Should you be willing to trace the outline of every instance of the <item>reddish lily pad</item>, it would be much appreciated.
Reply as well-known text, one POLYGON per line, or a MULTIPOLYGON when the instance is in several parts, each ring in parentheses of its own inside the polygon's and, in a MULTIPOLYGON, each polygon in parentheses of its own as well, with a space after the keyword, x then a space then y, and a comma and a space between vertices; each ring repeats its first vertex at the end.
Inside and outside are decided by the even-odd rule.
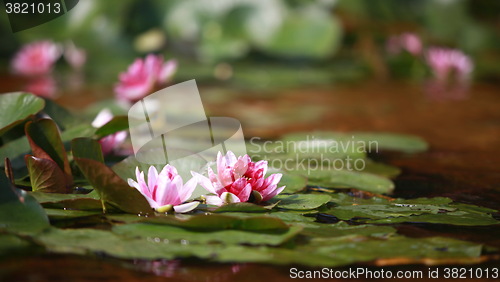
POLYGON ((53 160, 57 165, 65 174, 68 183, 72 183, 72 177, 71 170, 63 143, 61 139, 59 131, 54 121, 49 119, 41 119, 34 122, 28 122, 25 127, 25 132, 34 156, 38 158, 53 160))
POLYGON ((69 192, 71 184, 67 182, 67 178, 63 171, 58 166, 55 162, 50 159, 38 158, 34 156, 30 155, 25 155, 25 161, 28 168, 31 186, 33 191, 39 191, 53 193, 65 193, 69 192))
POLYGON ((137 214, 147 214, 152 213, 152 209, 147 201, 139 191, 132 187, 131 187, 108 167, 104 164, 95 160, 85 158, 75 157, 75 161, 78 166, 86 178, 98 193, 103 203, 103 208, 105 212, 105 204, 109 204, 125 212, 137 214))

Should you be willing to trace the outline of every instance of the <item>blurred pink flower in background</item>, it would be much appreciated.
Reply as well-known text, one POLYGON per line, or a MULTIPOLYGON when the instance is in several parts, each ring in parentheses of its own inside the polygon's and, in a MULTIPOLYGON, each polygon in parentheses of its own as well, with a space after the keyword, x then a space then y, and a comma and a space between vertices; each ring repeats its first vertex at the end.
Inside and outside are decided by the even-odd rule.
POLYGON ((398 55, 402 51, 406 51, 412 55, 417 56, 421 54, 423 46, 421 40, 419 36, 413 33, 404 33, 399 35, 393 36, 388 39, 386 48, 389 53, 393 55, 398 55))
MULTIPOLYGON (((113 134, 111 134, 100 139, 99 142, 101 145, 103 154, 106 155, 110 154, 115 151, 119 146, 123 144, 127 137, 127 131, 120 131, 113 134)), ((113 117, 113 115, 109 109, 102 109, 98 114, 92 123, 93 127, 97 128, 102 126, 109 122, 113 117)))
POLYGON ((427 50, 425 59, 435 78, 427 84, 427 92, 432 98, 443 99, 455 99, 457 100, 466 98, 474 65, 471 59, 465 54, 459 50, 446 48, 432 47, 427 50))
POLYGON ((453 49, 433 47, 428 49, 426 56, 426 61, 436 78, 441 81, 445 81, 449 79, 454 79, 460 82, 464 82, 469 80, 474 66, 471 59, 461 51, 453 49))
POLYGON ((165 212, 173 210, 178 213, 183 213, 188 212, 196 208, 200 202, 196 201, 183 204, 186 201, 191 197, 193 192, 197 185, 197 179, 194 177, 192 178, 184 184, 182 179, 175 167, 171 166, 167 164, 159 174, 154 166, 150 166, 147 177, 147 181, 146 183, 144 172, 139 171, 139 167, 136 167, 136 181, 130 178, 128 180, 129 185, 137 189, 144 196, 151 206, 153 208, 160 212, 165 212))
POLYGON ((121 73, 119 76, 119 82, 115 87, 116 96, 118 100, 125 101, 133 103, 152 93, 156 88, 168 82, 174 74, 177 68, 177 63, 175 60, 163 61, 163 57, 160 55, 149 54, 145 59, 138 58, 129 67, 126 72, 121 73))
POLYGON ((267 161, 252 162, 249 156, 245 155, 238 158, 230 151, 224 156, 219 152, 217 158, 217 174, 215 174, 211 168, 208 168, 208 178, 196 173, 192 173, 198 177, 201 186, 211 193, 215 194, 216 196, 209 195, 205 197, 208 204, 220 206, 227 203, 244 202, 251 200, 257 202, 269 200, 284 190, 285 186, 277 187, 282 175, 278 173, 265 178, 268 166, 267 161))
POLYGON ((74 69, 78 70, 82 68, 86 61, 86 54, 85 50, 76 47, 74 43, 70 41, 70 42, 66 43, 65 46, 63 55, 65 59, 74 69))
POLYGON ((11 63, 13 72, 25 76, 35 76, 44 75, 50 73, 55 63, 61 55, 61 48, 53 42, 48 40, 46 41, 39 41, 23 46, 14 57, 11 63))
POLYGON ((54 98, 55 95, 57 91, 57 86, 55 80, 50 76, 39 76, 41 77, 36 77, 30 80, 29 80, 24 89, 26 91, 45 98, 54 98))

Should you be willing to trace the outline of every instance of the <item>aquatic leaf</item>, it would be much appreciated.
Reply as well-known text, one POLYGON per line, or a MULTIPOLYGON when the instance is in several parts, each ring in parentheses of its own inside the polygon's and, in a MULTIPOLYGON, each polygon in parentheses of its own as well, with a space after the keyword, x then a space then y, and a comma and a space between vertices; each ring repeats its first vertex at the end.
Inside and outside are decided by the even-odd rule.
POLYGON ((302 10, 302 9, 291 12, 287 15, 277 32, 266 41, 261 43, 259 47, 265 52, 280 56, 289 57, 313 58, 316 59, 325 58, 331 55, 339 46, 342 30, 338 21, 330 15, 324 10, 312 7, 302 10))
POLYGON ((94 160, 99 162, 104 163, 104 159, 100 143, 90 138, 77 138, 72 140, 71 145, 72 150, 74 157, 83 158, 94 160))
POLYGON ((82 228, 76 229, 53 229, 37 236, 37 241, 45 245, 48 250, 55 253, 76 254, 82 255, 96 253, 104 253, 110 256, 126 259, 172 259, 178 257, 195 257, 208 259, 219 247, 212 247, 205 244, 201 245, 197 244, 179 244, 161 241, 157 242, 153 238, 145 239, 146 238, 134 239, 120 236, 109 231, 82 228))
MULTIPOLYGON (((140 225, 126 225, 113 228, 123 236, 109 231, 82 228, 78 229, 52 229, 39 235, 36 240, 52 252, 76 254, 104 253, 110 256, 125 259, 160 259, 187 258, 194 257, 210 261, 223 262, 248 262, 287 265, 303 265, 317 267, 331 267, 393 258, 393 264, 404 263, 411 261, 438 263, 449 263, 454 261, 465 262, 475 262, 481 253, 482 245, 446 238, 436 237, 415 239, 402 236, 391 236, 386 238, 355 235, 331 238, 317 238, 304 245, 299 245, 292 249, 262 246, 255 246, 197 243, 205 240, 198 234, 184 230, 168 228, 172 233, 172 241, 168 236, 167 229, 163 230, 159 227, 140 225), (182 239, 178 240, 182 235, 189 236, 193 241, 182 239), (150 231, 152 236, 142 233, 150 231), (130 230, 132 234, 126 234, 130 230)), ((234 243, 247 241, 261 244, 261 239, 266 238, 260 234, 255 238, 244 236, 238 231, 239 238, 227 239, 234 243)), ((284 238, 274 237, 268 237, 272 243, 282 242, 284 238)), ((215 242, 223 241, 227 238, 214 238, 215 242)), ((199 232, 209 236, 213 232, 199 232)))
POLYGON ((390 133, 378 132, 345 132, 314 131, 310 132, 294 133, 286 135, 281 139, 286 140, 313 140, 334 141, 330 143, 341 149, 342 152, 349 152, 356 148, 362 149, 364 152, 376 153, 380 150, 388 150, 399 151, 409 153, 415 153, 424 151, 428 149, 428 145, 422 138, 411 135, 390 133))
POLYGON ((59 131, 55 122, 49 119, 42 119, 32 122, 28 122, 25 127, 26 136, 27 136, 34 156, 38 158, 47 159, 54 161, 65 174, 68 182, 72 181, 71 171, 64 146, 60 136, 59 131))
POLYGON ((78 210, 102 210, 102 204, 99 199, 98 195, 92 194, 64 194, 54 193, 34 192, 28 193, 35 198, 47 211, 51 209, 78 210))
POLYGON ((341 221, 339 223, 333 224, 316 223, 298 224, 304 227, 304 230, 300 233, 303 235, 309 236, 313 238, 329 238, 346 236, 353 235, 357 235, 377 237, 385 237, 391 234, 395 234, 398 229, 388 226, 366 225, 350 225, 345 222, 341 221))
POLYGON ((150 223, 171 225, 194 230, 219 230, 230 229, 247 231, 266 232, 271 232, 287 230, 289 227, 279 219, 266 216, 251 216, 243 218, 217 214, 213 214, 209 215, 195 215, 187 216, 184 220, 177 217, 170 216, 152 217, 143 219, 142 221, 150 223))
POLYGON ((51 208, 45 208, 45 211, 48 217, 52 220, 63 220, 80 218, 85 217, 98 216, 102 215, 102 211, 94 210, 73 210, 69 209, 51 208))
POLYGON ((258 205, 251 203, 245 202, 241 202, 239 203, 233 203, 224 205, 213 210, 213 212, 217 213, 234 212, 245 212, 256 213, 269 212, 270 208, 268 207, 258 205))
POLYGON ((428 144, 422 138, 415 136, 402 134, 390 133, 381 133, 359 132, 353 132, 351 133, 357 141, 362 141, 367 143, 371 142, 375 142, 378 144, 378 148, 382 150, 388 150, 399 151, 409 153, 416 153, 426 151, 428 148, 428 144))
POLYGON ((389 179, 379 176, 373 174, 353 171, 339 170, 309 169, 311 170, 295 171, 292 173, 298 173, 307 177, 309 177, 308 186, 315 186, 327 188, 335 188, 339 189, 348 188, 355 188, 361 190, 379 194, 390 193, 394 190, 394 183, 389 179))
POLYGON ((31 155, 26 155, 25 160, 29 173, 30 183, 33 191, 41 191, 51 193, 65 193, 69 192, 72 184, 67 182, 67 177, 61 169, 55 162, 50 159, 37 158, 31 155))
POLYGON ((303 228, 296 226, 292 227, 279 233, 264 233, 250 232, 238 230, 192 231, 180 227, 164 225, 139 223, 133 224, 118 225, 113 227, 112 231, 117 234, 128 237, 134 238, 136 237, 160 239, 162 241, 167 240, 171 242, 195 244, 202 244, 219 243, 228 245, 235 244, 270 245, 277 246, 289 240, 300 232, 303 228))
MULTIPOLYGON (((8 158, 13 161, 13 167, 17 169, 26 165, 22 157, 30 152, 30 145, 26 136, 22 136, 22 137, 7 143, 0 147, 0 159, 8 158), (20 158, 18 162, 16 158, 20 158)), ((75 138, 80 137, 90 137, 94 134, 95 128, 88 124, 80 124, 78 125, 69 127, 69 128, 61 133, 61 140, 65 143, 75 138)))
POLYGON ((48 218, 43 209, 40 205, 33 197, 23 190, 17 188, 12 185, 4 174, 0 172, 0 229, 6 229, 11 232, 37 232, 46 228, 49 227, 49 223, 48 218))
POLYGON ((45 208, 55 208, 67 210, 95 210, 102 211, 102 205, 101 201, 97 199, 85 198, 81 198, 77 199, 70 199, 62 200, 55 202, 46 202, 41 204, 45 208))
POLYGON ((80 137, 91 137, 93 136, 95 132, 95 128, 90 125, 90 124, 83 123, 71 127, 66 129, 66 130, 61 133, 61 138, 63 142, 67 142, 80 137))
POLYGON ((400 174, 401 173, 401 169, 397 167, 381 163, 379 163, 366 159, 365 162, 365 167, 360 172, 373 174, 376 175, 389 178, 394 178, 400 174))
POLYGON ((268 201, 271 202, 278 202, 277 207, 280 208, 294 210, 309 210, 317 208, 321 206, 330 201, 331 197, 325 194, 297 194, 291 195, 281 194, 268 201))
POLYGON ((469 258, 473 260, 481 255, 482 245, 478 244, 449 238, 439 237, 417 238, 410 238, 402 236, 391 236, 387 238, 376 238, 356 235, 333 238, 313 238, 310 243, 296 251, 309 252, 342 259, 346 262, 350 263, 371 261, 384 258, 405 258, 399 262, 406 263, 412 260, 418 260, 422 258, 426 258, 437 259, 433 261, 439 264, 439 259, 443 259, 445 263, 449 263, 451 259, 463 259, 469 258))
POLYGON ((16 92, 14 93, 9 93, 0 95, 0 136, 6 132, 10 129, 26 120, 31 116, 35 115, 43 109, 45 105, 45 103, 43 99, 29 93, 16 92))
POLYGON ((38 202, 42 204, 45 203, 57 202, 66 200, 83 199, 99 199, 97 195, 91 194, 66 194, 54 193, 34 192, 29 192, 29 194, 33 196, 38 202))
POLYGON ((20 237, 13 234, 4 234, 0 233, 0 257, 11 257, 14 255, 26 253, 29 254, 37 253, 39 250, 35 248, 34 244, 28 240, 20 237))
POLYGON ((147 201, 137 189, 131 187, 108 167, 104 164, 98 161, 75 156, 74 160, 86 178, 98 193, 102 202, 109 204, 123 211, 136 214, 141 213, 147 214, 152 213, 152 209, 147 201))
POLYGON ((328 213, 344 220, 349 220, 353 219, 357 222, 384 224, 407 222, 432 223, 475 226, 500 224, 500 221, 494 219, 491 215, 495 210, 469 205, 458 203, 453 203, 451 199, 442 197, 430 198, 406 199, 395 199, 391 201, 382 198, 374 197, 370 199, 361 199, 338 193, 334 195, 332 199, 337 205, 329 209, 328 213))
POLYGON ((24 159, 24 155, 29 153, 30 147, 28 140, 25 135, 21 137, 16 139, 12 141, 2 145, 0 148, 0 159, 10 158, 13 168, 16 169, 26 166, 24 159))

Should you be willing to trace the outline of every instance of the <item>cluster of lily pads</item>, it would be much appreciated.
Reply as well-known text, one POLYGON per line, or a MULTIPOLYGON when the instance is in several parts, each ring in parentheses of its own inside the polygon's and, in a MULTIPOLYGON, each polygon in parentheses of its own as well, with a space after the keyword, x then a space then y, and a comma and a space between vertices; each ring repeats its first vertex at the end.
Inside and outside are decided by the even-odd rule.
POLYGON ((27 93, 8 93, 0 96, 0 154, 6 174, 0 173, 0 257, 15 254, 54 253, 108 256, 124 259, 151 259, 195 258, 216 262, 251 262, 275 264, 298 264, 310 266, 338 266, 361 262, 390 263, 425 263, 478 262, 498 255, 498 250, 481 244, 442 237, 411 238, 398 233, 398 223, 444 224, 462 226, 496 225, 500 222, 492 216, 496 210, 455 202, 445 197, 409 199, 390 198, 394 185, 391 179, 399 174, 399 168, 375 162, 362 150, 325 151, 318 155, 316 150, 303 151, 296 147, 282 147, 287 141, 315 146, 329 146, 334 143, 310 142, 307 137, 314 134, 319 140, 376 141, 379 149, 413 153, 427 150, 427 144, 417 137, 391 134, 318 132, 304 134, 298 133, 285 136, 278 143, 249 142, 248 151, 255 162, 259 159, 267 160, 270 166, 280 163, 272 160, 294 160, 292 165, 270 168, 270 172, 283 174, 277 187, 286 187, 280 194, 259 203, 239 202, 218 206, 202 203, 190 214, 168 214, 154 211, 139 191, 129 186, 126 179, 135 177, 137 162, 133 157, 103 156, 98 139, 128 128, 126 116, 116 116, 103 126, 95 128, 83 118, 73 115, 53 102, 27 93), (346 165, 361 159, 365 164, 362 170, 333 169, 328 165, 336 160, 344 160, 346 165), (314 159, 314 167, 302 168, 297 164, 314 159))

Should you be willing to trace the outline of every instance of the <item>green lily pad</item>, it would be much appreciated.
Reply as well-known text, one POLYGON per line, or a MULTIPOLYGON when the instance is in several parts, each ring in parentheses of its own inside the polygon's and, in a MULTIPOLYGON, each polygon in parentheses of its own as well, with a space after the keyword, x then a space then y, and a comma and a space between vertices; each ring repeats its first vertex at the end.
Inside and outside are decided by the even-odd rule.
POLYGON ((386 199, 375 197, 368 199, 359 199, 340 193, 333 196, 332 202, 336 202, 336 206, 329 208, 328 213, 344 220, 354 219, 358 222, 374 223, 381 224, 388 224, 406 222, 433 223, 476 226, 481 225, 490 225, 499 224, 500 222, 492 217, 491 213, 497 212, 495 210, 469 205, 457 203, 453 203, 451 199, 442 197, 410 199, 406 200, 402 199, 397 199, 390 201, 386 199))
POLYGON ((80 199, 73 199, 63 200, 56 202, 48 202, 41 204, 45 208, 57 208, 67 210, 77 210, 94 211, 96 210, 102 212, 102 203, 100 200, 88 198, 82 198, 80 199))
POLYGON ((261 43, 259 47, 264 51, 275 55, 289 57, 302 57, 318 59, 328 57, 338 48, 341 36, 341 32, 340 23, 325 10, 309 7, 309 9, 299 9, 296 11, 290 11, 284 20, 279 29, 269 40, 261 43))
POLYGON ((37 232, 49 227, 49 223, 48 218, 40 204, 30 195, 25 191, 12 186, 4 174, 0 172, 0 229, 5 229, 11 232, 37 232))
POLYGON ((99 199, 98 195, 92 194, 67 194, 55 193, 33 192, 29 192, 29 194, 35 198, 38 202, 42 204, 45 203, 53 203, 62 201, 66 200, 85 199, 99 199))
POLYGON ((69 209, 51 208, 45 208, 45 211, 48 216, 51 220, 62 220, 79 218, 86 217, 101 215, 102 215, 102 211, 100 210, 73 210, 69 209))
MULTIPOLYGON (((128 259, 166 259, 195 257, 211 261, 224 262, 254 262, 287 265, 299 265, 332 267, 362 262, 366 262, 382 259, 397 259, 399 263, 420 262, 423 258, 434 263, 456 261, 475 261, 481 253, 482 245, 446 238, 436 237, 415 239, 402 236, 391 236, 387 238, 354 235, 331 238, 317 238, 304 245, 300 245, 289 249, 263 246, 250 246, 231 244, 212 244, 225 240, 217 237, 212 241, 192 232, 188 233, 181 228, 176 230, 170 229, 171 234, 159 227, 133 224, 126 227, 115 227, 115 232, 125 235, 120 235, 109 231, 90 229, 52 229, 39 235, 36 240, 52 252, 77 254, 104 253, 114 257, 128 259), (182 235, 188 236, 193 240, 181 239, 182 235), (150 230, 152 237, 142 233, 150 230)), ((260 245, 264 237, 250 238, 246 237, 227 239, 234 243, 255 242, 260 245)), ((272 236, 271 243, 284 242, 282 238, 278 239, 272 236)), ((200 232, 207 236, 214 232, 200 232)))
POLYGON ((379 149, 384 150, 388 150, 399 151, 409 153, 416 153, 426 151, 428 148, 428 144, 422 138, 415 136, 402 134, 388 133, 381 133, 359 132, 352 132, 351 134, 358 140, 366 142, 372 142, 374 141, 378 143, 379 149))
POLYGON ((213 212, 217 213, 236 212, 243 212, 256 213, 269 212, 270 208, 263 206, 258 205, 251 203, 243 202, 239 202, 241 203, 233 203, 224 205, 213 210, 213 212))
POLYGON ((292 238, 300 232, 302 228, 298 226, 293 226, 279 233, 260 233, 237 230, 220 230, 205 232, 189 230, 180 227, 163 225, 139 223, 137 224, 131 224, 119 225, 112 228, 113 232, 123 236, 131 237, 154 238, 158 238, 162 241, 167 240, 174 242, 181 243, 186 242, 200 244, 218 243, 227 245, 236 244, 267 245, 277 246, 292 238))
POLYGON ((15 93, 9 93, 0 95, 0 135, 6 132, 10 129, 28 119, 29 117, 34 115, 41 111, 44 108, 45 104, 44 100, 32 94, 28 93, 17 92, 15 93))
POLYGON ((269 201, 272 202, 278 202, 277 207, 280 208, 292 210, 310 210, 315 209, 323 205, 331 200, 331 196, 324 194, 297 194, 291 195, 281 194, 283 195, 278 195, 269 201))
POLYGON ((64 146, 57 126, 53 120, 47 119, 41 119, 34 122, 28 122, 25 127, 25 131, 32 150, 35 157, 45 159, 49 159, 55 162, 60 169, 65 173, 68 183, 72 182, 71 170, 69 164, 64 146))
POLYGON ((229 229, 246 231, 265 232, 271 232, 288 230, 289 226, 277 218, 273 218, 268 216, 251 216, 243 218, 217 214, 213 214, 209 215, 188 215, 183 219, 171 216, 162 216, 146 218, 142 220, 144 222, 169 225, 180 227, 193 230, 220 230, 229 229))
POLYGON ((94 160, 103 163, 104 159, 102 152, 101 145, 96 141, 92 139, 88 138, 77 138, 72 140, 71 144, 72 152, 75 157, 84 158, 94 160))
POLYGON ((402 236, 392 236, 388 238, 376 238, 356 235, 333 238, 313 238, 310 244, 306 245, 299 249, 303 252, 308 252, 338 258, 350 263, 371 261, 379 259, 401 259, 403 264, 412 261, 419 262, 423 257, 428 260, 433 259, 439 262, 439 259, 447 259, 443 262, 448 262, 452 259, 476 258, 481 255, 482 245, 453 239, 440 237, 418 238, 410 238, 402 236))
POLYGON ((30 254, 36 253, 40 251, 33 247, 37 247, 33 243, 14 234, 4 234, 0 233, 0 257, 11 257, 17 254, 25 254, 23 253, 30 254))
POLYGON ((390 193, 394 190, 394 183, 389 179, 373 174, 354 171, 338 170, 310 169, 312 170, 295 171, 292 173, 298 173, 307 177, 308 177, 308 186, 316 186, 326 188, 346 189, 351 188, 355 188, 361 190, 379 194, 390 193))
POLYGON ((366 158, 365 163, 365 168, 359 172, 374 174, 383 177, 391 178, 395 178, 397 176, 401 173, 401 169, 397 167, 381 163, 374 162, 366 158))
POLYGON ((395 228, 388 226, 366 225, 349 225, 345 222, 342 221, 335 224, 314 223, 298 224, 305 228, 301 233, 303 235, 309 236, 313 238, 329 238, 347 236, 355 234, 357 235, 377 237, 385 237, 391 234, 395 234, 397 230, 395 228))
POLYGON ((171 259, 179 257, 195 257, 208 259, 213 255, 215 250, 222 248, 216 246, 212 247, 205 244, 201 245, 197 244, 183 244, 171 243, 168 241, 155 241, 154 238, 143 238, 135 239, 120 236, 109 231, 82 228, 80 229, 67 229, 63 230, 54 228, 48 232, 44 233, 37 237, 37 241, 45 245, 48 250, 55 253, 76 254, 82 255, 96 253, 104 253, 114 257, 126 259, 171 259))
POLYGON ((339 132, 317 131, 311 132, 294 133, 283 136, 283 140, 310 140, 312 135, 318 140, 328 140, 337 142, 341 148, 348 148, 347 151, 354 146, 364 148, 366 152, 376 153, 380 150, 388 150, 399 151, 409 153, 415 153, 424 151, 428 149, 428 144, 423 139, 416 136, 410 135, 379 132, 349 132, 343 133, 339 132))

